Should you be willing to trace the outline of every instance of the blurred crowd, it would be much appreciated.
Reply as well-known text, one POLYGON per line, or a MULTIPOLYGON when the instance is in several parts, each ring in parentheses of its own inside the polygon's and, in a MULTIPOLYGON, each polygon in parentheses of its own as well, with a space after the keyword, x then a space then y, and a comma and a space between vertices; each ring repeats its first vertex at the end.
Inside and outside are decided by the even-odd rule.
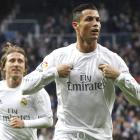
MULTIPOLYGON (((131 36, 124 41, 123 38, 119 39, 114 45, 111 40, 107 38, 99 38, 98 42, 102 45, 106 47, 116 53, 123 58, 129 68, 130 72, 139 84, 140 82, 140 37, 139 39, 140 33, 140 13, 138 8, 138 4, 140 4, 137 0, 132 5, 131 1, 118 1, 114 0, 114 3, 108 0, 105 2, 98 2, 97 8, 98 8, 101 19, 102 28, 100 33, 131 33, 131 36), (112 7, 108 6, 110 5, 112 4, 112 7)), ((72 19, 70 11, 70 8, 62 7, 57 12, 57 8, 52 9, 50 14, 46 14, 46 18, 44 17, 42 18, 46 19, 40 23, 42 36, 37 38, 33 38, 33 44, 29 45, 27 38, 27 34, 25 34, 24 30, 16 33, 16 37, 13 38, 11 37, 7 39, 4 34, 5 33, 0 32, 0 56, 3 54, 2 49, 7 41, 12 42, 10 43, 16 44, 23 48, 26 52, 28 59, 28 63, 30 67, 29 73, 35 69, 42 61, 44 57, 50 53, 55 49, 66 46, 70 44, 76 42, 75 37, 66 37, 65 34, 69 34, 73 35, 75 32, 71 25, 72 19), (58 33, 59 37, 54 37, 50 35, 58 33)), ((125 98, 121 90, 116 86, 116 98, 112 114, 113 126, 114 127, 113 134, 113 140, 140 140, 140 106, 136 106, 128 102, 125 98)), ((54 132, 54 127, 57 121, 57 102, 55 82, 53 82, 46 86, 45 88, 48 92, 50 96, 52 111, 53 111, 54 119, 53 127, 47 129, 45 128, 38 130, 38 140, 52 140, 54 132)), ((73 6, 73 3, 70 3, 70 6, 73 6)))

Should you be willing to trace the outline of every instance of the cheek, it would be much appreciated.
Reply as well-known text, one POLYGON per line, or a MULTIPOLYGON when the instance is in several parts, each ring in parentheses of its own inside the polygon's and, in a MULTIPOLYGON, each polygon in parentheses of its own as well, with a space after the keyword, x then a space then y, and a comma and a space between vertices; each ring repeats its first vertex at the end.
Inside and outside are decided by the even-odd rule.
POLYGON ((91 29, 89 28, 93 25, 92 24, 88 24, 84 23, 86 24, 83 23, 83 28, 84 30, 91 29))
POLYGON ((101 29, 101 24, 99 24, 99 29, 101 29))
POLYGON ((5 65, 5 68, 4 66, 3 71, 6 71, 10 69, 11 68, 7 66, 9 65, 5 65))
POLYGON ((25 66, 23 66, 23 70, 25 73, 26 69, 25 66))
POLYGON ((89 30, 89 27, 85 25, 85 27, 84 25, 81 29, 81 34, 87 34, 89 30))

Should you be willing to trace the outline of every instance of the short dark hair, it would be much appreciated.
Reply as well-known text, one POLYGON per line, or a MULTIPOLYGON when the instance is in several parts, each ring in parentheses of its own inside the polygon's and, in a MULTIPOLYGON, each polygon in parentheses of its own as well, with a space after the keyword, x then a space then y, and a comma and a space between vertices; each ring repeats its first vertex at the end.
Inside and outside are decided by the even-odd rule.
POLYGON ((4 47, 2 51, 6 52, 2 55, 0 63, 1 78, 1 79, 5 80, 6 78, 6 74, 4 70, 3 72, 3 67, 4 69, 5 65, 7 58, 8 54, 15 52, 17 52, 23 54, 25 58, 25 65, 26 71, 24 73, 24 77, 26 75, 28 70, 29 70, 29 66, 27 64, 28 60, 24 50, 20 47, 16 45, 11 44, 13 43, 7 42, 5 47, 4 47))
POLYGON ((88 4, 84 4, 80 5, 73 10, 72 12, 73 18, 73 22, 80 22, 80 19, 82 11, 83 11, 87 9, 97 10, 98 11, 96 7, 92 4, 90 3, 86 3, 88 4))

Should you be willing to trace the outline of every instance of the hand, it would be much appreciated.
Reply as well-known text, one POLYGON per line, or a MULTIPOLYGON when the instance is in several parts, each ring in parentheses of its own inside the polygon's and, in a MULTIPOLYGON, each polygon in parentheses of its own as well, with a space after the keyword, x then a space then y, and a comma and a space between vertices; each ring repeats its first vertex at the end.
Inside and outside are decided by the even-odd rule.
POLYGON ((102 64, 100 64, 98 68, 103 74, 105 78, 116 79, 119 77, 120 73, 121 72, 114 67, 114 66, 107 64, 108 65, 102 64))
POLYGON ((61 64, 57 66, 57 70, 60 78, 66 78, 70 73, 70 72, 73 67, 71 65, 61 64))
POLYGON ((24 121, 16 117, 12 118, 10 118, 9 121, 10 121, 10 125, 14 128, 23 128, 24 126, 24 121))

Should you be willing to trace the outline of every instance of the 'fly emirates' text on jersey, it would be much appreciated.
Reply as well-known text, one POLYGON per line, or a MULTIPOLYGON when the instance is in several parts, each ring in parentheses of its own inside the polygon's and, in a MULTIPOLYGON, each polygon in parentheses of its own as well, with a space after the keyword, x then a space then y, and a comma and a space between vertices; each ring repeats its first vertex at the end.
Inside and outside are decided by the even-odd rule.
POLYGON ((5 80, 4 80, 0 82, 0 140, 37 140, 37 129, 31 128, 21 128, 23 129, 16 128, 12 128, 12 127, 9 120, 10 118, 17 117, 21 119, 22 120, 32 120, 39 119, 37 118, 47 114, 51 116, 52 116, 52 112, 50 108, 50 110, 46 108, 47 103, 45 102, 49 101, 49 97, 44 89, 41 90, 37 93, 33 95, 22 95, 20 86, 19 86, 16 88, 8 88, 5 80))
POLYGON ((31 94, 34 92, 39 90, 54 79, 55 79, 57 88, 58 108, 57 112, 58 120, 55 129, 55 135, 76 132, 83 132, 89 135, 94 138, 101 140, 107 140, 111 138, 113 129, 111 116, 113 105, 115 98, 115 93, 114 84, 117 83, 119 87, 123 90, 124 94, 128 101, 135 104, 139 104, 139 99, 140 97, 136 90, 140 91, 139 87, 136 82, 130 74, 128 68, 124 62, 117 54, 112 52, 98 44, 96 49, 90 53, 82 53, 78 51, 75 44, 72 44, 67 47, 61 48, 54 51, 49 55, 44 58, 43 62, 39 65, 35 71, 28 75, 24 79, 24 83, 22 88, 23 94, 31 94), (106 78, 105 79, 103 75, 98 69, 99 64, 108 64, 112 65, 116 68, 121 72, 120 76, 115 80, 106 78), (68 64, 74 66, 67 78, 59 78, 56 67, 60 64, 68 64), (139 88, 134 90, 133 86, 139 88))

